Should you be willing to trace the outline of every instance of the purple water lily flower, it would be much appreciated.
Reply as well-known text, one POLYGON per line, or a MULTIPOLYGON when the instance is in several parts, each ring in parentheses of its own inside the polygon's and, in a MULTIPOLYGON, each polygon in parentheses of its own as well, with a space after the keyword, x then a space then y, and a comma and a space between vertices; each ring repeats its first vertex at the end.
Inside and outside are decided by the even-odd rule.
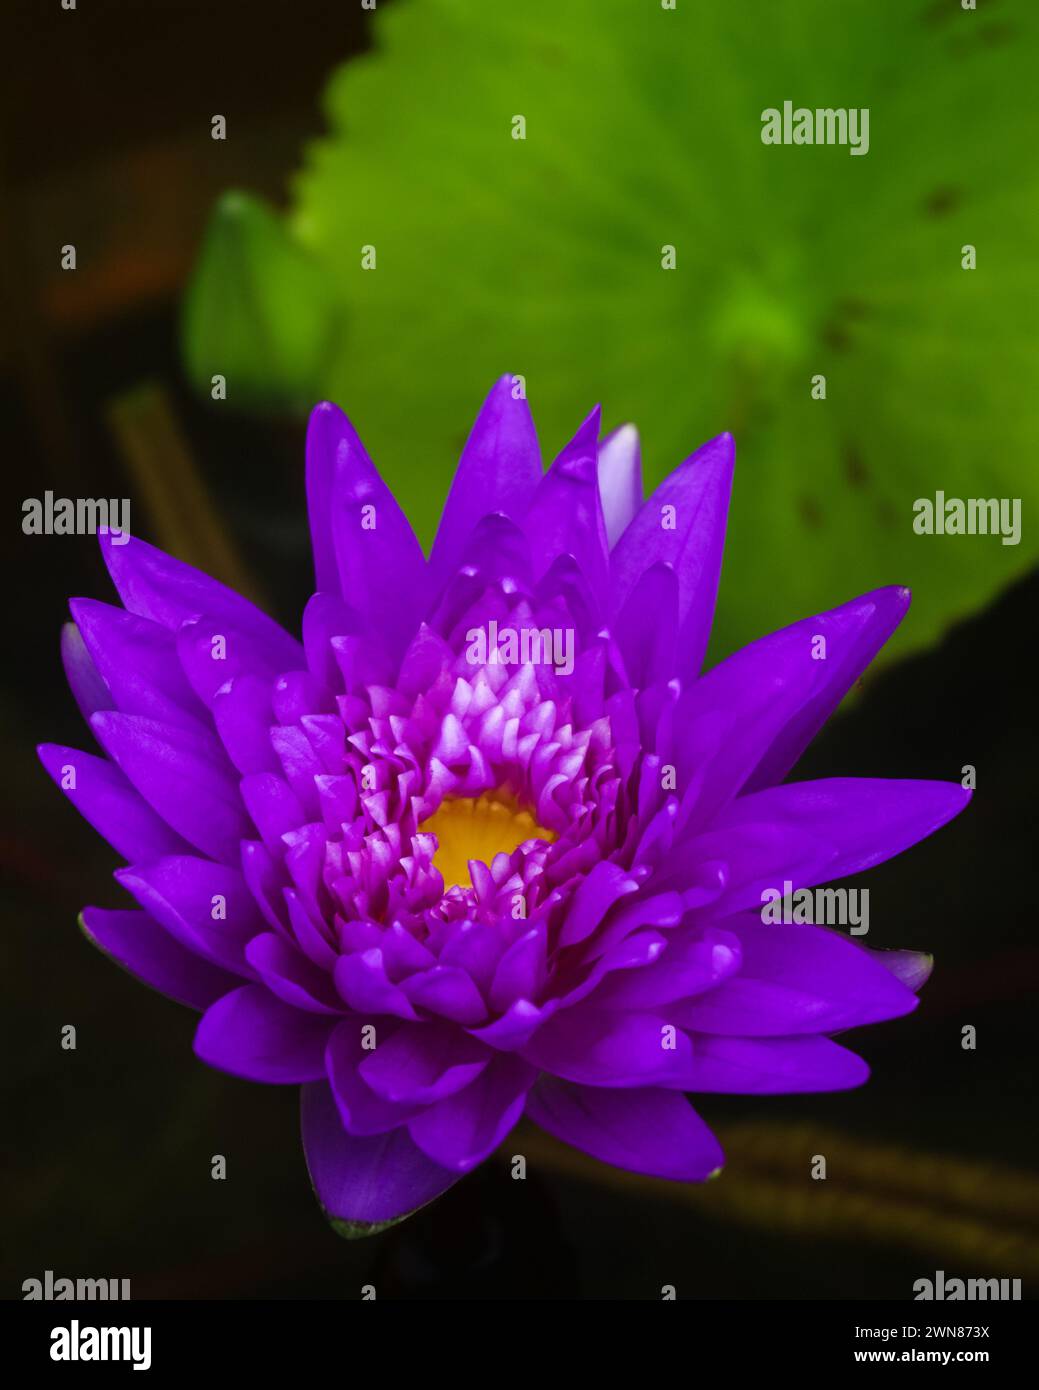
POLYGON ((104 756, 46 744, 39 752, 49 773, 128 865, 114 874, 140 910, 86 909, 84 927, 96 944, 150 986, 202 1012, 194 1049, 210 1065, 255 1081, 302 1085, 302 1132, 310 1175, 326 1213, 350 1231, 399 1218, 434 1198, 498 1147, 521 1116, 606 1163, 675 1180, 704 1180, 722 1165, 722 1151, 686 1094, 810 1092, 854 1087, 867 1079, 866 1063, 827 1035, 911 1011, 927 962, 911 952, 878 953, 826 927, 764 923, 762 893, 829 882, 894 856, 952 818, 969 798, 957 783, 855 779, 783 783, 801 752, 905 614, 909 592, 887 587, 763 638, 701 675, 719 577, 735 450, 726 434, 701 447, 643 503, 637 437, 629 426, 600 442, 596 409, 544 475, 530 412, 513 378, 502 378, 488 397, 462 454, 429 561, 346 417, 330 403, 313 411, 307 441, 307 488, 317 582, 297 640, 241 596, 137 539, 102 546, 122 607, 75 599, 62 647, 68 678, 104 756))

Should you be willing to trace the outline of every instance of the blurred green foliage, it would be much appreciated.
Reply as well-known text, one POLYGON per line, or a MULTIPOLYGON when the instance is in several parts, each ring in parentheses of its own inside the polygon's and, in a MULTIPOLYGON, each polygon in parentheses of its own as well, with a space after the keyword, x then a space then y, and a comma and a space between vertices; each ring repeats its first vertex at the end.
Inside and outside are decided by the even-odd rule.
POLYGON ((184 311, 185 356, 193 382, 208 395, 212 373, 226 374, 231 405, 298 413, 325 396, 347 409, 428 546, 456 457, 482 395, 502 372, 523 373, 546 455, 555 453, 597 399, 607 428, 631 418, 641 429, 647 483, 655 483, 703 440, 727 428, 736 435, 738 470, 715 637, 715 653, 879 583, 909 583, 915 603, 895 649, 932 642, 952 619, 981 605, 1036 556, 1039 280, 1036 70, 1039 65, 1039 11, 1032 0, 980 0, 975 12, 952 0, 678 0, 673 11, 652 0, 395 1, 375 16, 375 51, 336 72, 324 97, 329 133, 307 151, 284 222, 246 195, 230 195, 214 214, 184 311), (913 502, 941 490, 951 497, 1022 497, 1023 540, 913 534, 913 502), (870 109, 870 152, 855 158, 847 146, 765 146, 760 139, 763 109, 793 105, 870 109), (977 269, 961 268, 961 246, 977 246, 977 269), (814 375, 826 376, 826 400, 811 398, 814 375), (663 247, 675 247, 675 270, 661 268, 663 247), (375 247, 376 269, 363 268, 363 247, 375 247), (520 114, 527 138, 512 138, 520 114))

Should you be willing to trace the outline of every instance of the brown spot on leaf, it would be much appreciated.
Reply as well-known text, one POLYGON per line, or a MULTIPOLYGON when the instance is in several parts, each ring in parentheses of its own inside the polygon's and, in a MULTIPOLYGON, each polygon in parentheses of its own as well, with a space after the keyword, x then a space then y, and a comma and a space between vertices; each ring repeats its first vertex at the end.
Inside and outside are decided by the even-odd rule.
POLYGON ((934 0, 933 4, 923 11, 921 18, 924 24, 936 26, 946 22, 952 17, 954 10, 953 4, 948 0, 934 0))
POLYGON ((850 336, 846 326, 836 321, 832 320, 823 326, 822 337, 824 345, 832 351, 840 353, 846 351, 850 344, 850 336))
POLYGON ((949 37, 949 51, 958 58, 970 57, 979 47, 996 48, 1011 42, 1019 36, 1019 27, 1011 23, 992 23, 982 26, 970 25, 949 37))
POLYGON ((864 488, 869 480, 868 470, 857 447, 851 443, 844 447, 843 458, 844 472, 848 482, 853 488, 864 488))
POLYGON ((1017 35, 1018 28, 1015 24, 1003 22, 986 25, 980 29, 979 34, 980 41, 987 47, 997 47, 1009 42, 1017 35))
POLYGON ((867 301, 855 296, 846 296, 836 302, 835 309, 835 314, 839 317, 851 320, 860 320, 869 316, 870 306, 867 301))
POLYGON ((816 499, 810 495, 802 494, 797 498, 797 507, 800 516, 805 525, 812 529, 817 529, 822 523, 822 511, 816 499))
POLYGON ((835 302, 832 312, 821 328, 821 339, 825 346, 835 352, 846 352, 852 345, 852 331, 854 324, 869 316, 870 306, 865 300, 854 296, 845 296, 835 302))
POLYGON ((923 205, 924 212, 927 217, 936 219, 946 216, 960 206, 963 197, 959 189, 951 187, 939 187, 931 192, 925 199, 923 205))

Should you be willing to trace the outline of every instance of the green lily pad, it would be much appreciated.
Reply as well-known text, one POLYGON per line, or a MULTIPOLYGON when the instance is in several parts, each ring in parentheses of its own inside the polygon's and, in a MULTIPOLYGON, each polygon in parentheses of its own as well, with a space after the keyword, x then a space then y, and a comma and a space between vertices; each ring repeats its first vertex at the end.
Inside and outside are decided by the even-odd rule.
POLYGON ((633 419, 642 433, 646 481, 654 484, 704 440, 726 429, 737 436, 737 477, 715 635, 715 653, 880 583, 910 584, 915 606, 893 648, 926 644, 1034 562, 1037 486, 1039 263, 1031 230, 1039 216, 1034 74, 1039 61, 1039 12, 1030 0, 980 0, 974 12, 951 0, 797 0, 677 0, 673 11, 651 0, 527 0, 515 7, 478 0, 397 0, 374 18, 375 51, 336 72, 325 96, 329 134, 308 149, 282 236, 268 229, 220 271, 219 211, 188 302, 186 353, 192 376, 207 391, 214 344, 239 343, 243 392, 267 406, 330 397, 349 411, 427 545, 460 447, 482 395, 501 372, 523 373, 546 455, 561 447, 592 402, 603 402, 605 428, 633 419), (1025 529, 1018 545, 994 535, 916 535, 913 503, 941 492, 950 498, 1021 498, 1025 529), (761 113, 789 101, 806 108, 869 108, 869 152, 855 156, 847 144, 764 145, 761 113), (308 285, 298 306, 282 289, 296 273, 308 285), (961 268, 961 247, 976 246, 977 269, 961 268), (812 399, 814 376, 826 377, 826 399, 812 399))

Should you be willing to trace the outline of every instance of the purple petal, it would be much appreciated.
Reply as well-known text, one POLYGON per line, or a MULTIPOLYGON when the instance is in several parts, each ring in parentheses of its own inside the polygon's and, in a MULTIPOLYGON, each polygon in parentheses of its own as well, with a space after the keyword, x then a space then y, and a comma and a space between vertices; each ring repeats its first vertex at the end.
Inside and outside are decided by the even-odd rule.
POLYGON ((501 513, 515 521, 522 517, 541 478, 541 460, 537 438, 527 400, 513 398, 515 377, 504 376, 496 382, 480 411, 461 456, 444 508, 429 562, 431 593, 438 593, 461 564, 465 546, 481 518, 490 513, 501 513))
POLYGON ((693 823, 706 827, 717 810, 748 785, 761 786, 762 772, 786 767, 816 729, 820 715, 841 692, 839 679, 836 688, 829 659, 817 659, 816 636, 827 637, 827 650, 850 651, 861 637, 868 647, 877 594, 873 594, 776 631, 735 652, 682 692, 673 717, 674 734, 671 761, 675 764, 680 795, 700 784, 693 823), (772 762, 774 747, 782 751, 772 762))
POLYGON ((201 852, 226 863, 239 861, 240 841, 252 835, 252 828, 219 742, 211 735, 166 725, 142 717, 109 711, 96 714, 90 723, 102 745, 153 809, 174 829, 201 852))
POLYGON ((234 677, 244 673, 263 678, 270 689, 271 684, 285 667, 275 662, 280 652, 269 650, 267 644, 257 642, 252 635, 232 627, 224 618, 215 618, 207 614, 183 623, 176 633, 176 653, 182 669, 198 700, 211 710, 216 694, 234 677))
POLYGON ((262 917, 241 873, 232 868, 192 856, 178 855, 116 871, 115 878, 186 950, 194 951, 226 969, 252 977, 254 972, 244 957, 247 943, 263 929, 262 917))
POLYGON ((645 926, 672 927, 679 923, 684 913, 683 895, 676 892, 649 893, 619 903, 608 914, 605 920, 586 947, 586 959, 595 959, 606 954, 620 944, 624 939, 645 926))
POLYGON ((425 559, 403 511, 375 468, 347 417, 336 407, 326 403, 315 408, 308 440, 308 496, 319 590, 341 592, 345 601, 366 617, 369 631, 377 634, 393 657, 399 658, 416 629, 426 600, 425 559), (336 564, 337 582, 328 571, 329 532, 336 564))
POLYGON ((171 724, 196 729, 202 728, 205 711, 185 678, 178 660, 175 637, 159 624, 112 606, 87 599, 72 599, 70 606, 86 647, 113 697, 107 704, 127 714, 136 714, 171 724))
POLYGON ((271 664, 280 670, 297 669, 305 664, 302 647, 273 620, 246 599, 205 574, 134 537, 122 544, 114 544, 108 536, 101 539, 103 555, 116 588, 126 608, 131 612, 175 631, 186 621, 206 614, 248 634, 267 651, 271 664))
POLYGON ((534 1034, 546 1016, 550 1016, 552 1006, 539 1007, 527 1000, 517 1000, 498 1018, 483 1026, 469 1030, 472 1036, 492 1047, 506 1051, 521 1049, 534 1034))
POLYGON ((535 575, 540 579, 560 556, 573 555, 594 597, 598 600, 607 593, 609 569, 608 548, 597 477, 597 443, 600 413, 597 406, 579 428, 573 439, 564 448, 539 483, 523 523, 530 542, 535 575))
POLYGON ((673 742, 670 752, 661 749, 664 760, 675 766, 676 792, 686 801, 693 797, 689 829, 710 829, 718 811, 737 795, 782 728, 787 724, 808 697, 805 688, 811 674, 798 663, 791 672, 782 662, 782 653, 767 654, 752 648, 743 648, 683 690, 673 713, 673 742))
POLYGON ((84 909, 81 920, 84 932, 95 945, 138 979, 168 997, 193 1009, 203 1010, 240 983, 240 979, 210 964, 183 948, 145 912, 120 910, 113 911, 89 907, 84 909))
POLYGON ((432 969, 415 974, 402 982, 401 988, 412 1003, 453 1022, 470 1026, 481 1023, 487 1016, 487 1008, 477 987, 465 971, 454 966, 437 966, 432 969))
POLYGON ((676 768, 678 794, 684 796, 692 789, 697 792, 691 826, 708 828, 718 811, 748 784, 777 741, 786 739, 790 729, 800 729, 805 710, 818 711, 820 701, 833 696, 828 661, 813 658, 814 638, 818 634, 857 631, 868 621, 870 605, 863 609, 858 601, 775 632, 732 654, 683 691, 674 712, 671 760, 676 768))
POLYGON ((283 672, 272 684, 272 705, 276 722, 287 725, 299 723, 303 718, 331 709, 331 698, 308 669, 283 672))
POLYGON ((234 677, 214 695, 212 711, 217 731, 231 760, 239 772, 246 774, 277 771, 280 766, 271 743, 270 730, 274 720, 271 702, 271 682, 250 674, 234 677))
POLYGON ((249 890, 265 921, 275 930, 291 937, 287 922, 283 893, 286 886, 284 868, 271 854, 265 845, 258 841, 244 841, 241 847, 241 863, 242 873, 249 890))
POLYGON ((246 948, 246 958, 260 978, 275 995, 295 1008, 320 1014, 342 1014, 344 1010, 341 1002, 331 986, 328 976, 276 933, 262 933, 253 939, 246 948))
POLYGON ((320 819, 320 806, 315 778, 326 775, 324 766, 315 752, 312 744, 301 726, 275 726, 270 733, 271 742, 287 781, 304 812, 304 821, 314 821, 320 819))
POLYGON ((525 532, 513 521, 502 513, 492 513, 481 518, 464 544, 462 558, 463 564, 487 583, 508 586, 528 592, 532 585, 530 546, 525 532))
POLYGON ((62 628, 60 646, 64 670, 71 690, 84 719, 88 721, 95 711, 114 708, 114 699, 108 686, 99 673, 85 645, 81 634, 75 623, 65 623, 62 628))
POLYGON ((249 814, 269 851, 275 855, 283 853, 282 836, 300 827, 307 819, 305 812, 294 792, 283 778, 274 773, 256 773, 243 776, 240 785, 240 793, 249 814))
MULTIPOLYGON (((591 962, 583 962, 581 968, 584 978, 564 993, 553 996, 552 1001, 559 1009, 569 1008, 595 994, 605 978, 616 972, 640 971, 660 958, 667 948, 667 940, 661 933, 654 931, 643 931, 628 935, 591 962)), ((598 996, 592 1002, 592 1007, 598 1007, 598 996)), ((570 982, 560 978, 554 985, 570 982)))
MULTIPOLYGON (((596 992, 591 1002, 595 1007, 629 1010, 652 1009, 708 991, 717 992, 717 987, 740 969, 742 954, 740 938, 731 931, 709 927, 702 929, 677 929, 666 933, 666 949, 652 964, 640 969, 623 971, 611 975, 596 992)), ((671 1014, 671 1009, 662 1009, 662 1013, 671 1014)))
POLYGON ((724 889, 716 898, 713 909, 717 915, 724 916, 762 903, 765 890, 782 891, 782 884, 788 879, 795 889, 822 882, 835 875, 828 871, 835 858, 833 845, 782 823, 773 824, 757 821, 706 832, 681 842, 668 852, 653 880, 653 887, 682 887, 707 864, 723 866, 724 889))
POLYGON ((489 998, 492 1009, 501 1013, 513 1002, 520 998, 534 999, 540 995, 546 974, 547 933, 544 923, 538 923, 508 948, 497 965, 490 989, 489 998))
MULTIPOLYGON (((403 1127, 385 1134, 368 1137, 347 1135, 328 1084, 304 1085, 301 1096, 302 1136, 309 1174, 320 1203, 330 1219, 363 1227, 400 1219, 428 1203, 452 1185, 460 1176, 431 1161, 413 1142, 403 1127)), ((362 1230, 343 1234, 364 1234, 362 1230)))
POLYGON ((594 1086, 625 1087, 679 1083, 688 1073, 691 1055, 689 1038, 669 1025, 664 1008, 660 1017, 646 1013, 622 1013, 595 1009, 586 1005, 561 1012, 541 1027, 521 1053, 526 1059, 540 1068, 569 1081, 594 1086))
POLYGON ((697 1092, 720 1092, 736 1094, 771 1094, 841 1090, 859 1086, 869 1078, 869 1068, 862 1058, 824 1037, 804 1037, 769 1039, 732 1038, 696 1035, 693 1040, 693 1058, 681 1089, 697 1092))
POLYGON ((194 1042, 195 1053, 209 1065, 249 1080, 292 1085, 325 1077, 325 1047, 335 1020, 328 1017, 300 1011, 277 998, 263 985, 248 984, 234 990, 212 1005, 200 1020, 194 1042))
POLYGON ((702 446, 656 489, 625 530, 610 557, 614 612, 620 609, 644 571, 657 562, 667 562, 675 570, 679 591, 679 674, 690 681, 699 673, 712 624, 722 558, 735 455, 732 437, 726 433, 702 446))
POLYGON ((914 994, 897 1009, 885 1008, 875 1002, 827 998, 805 988, 777 985, 763 980, 738 978, 725 983, 717 991, 669 1010, 669 1016, 691 1031, 731 1036, 764 1037, 833 1032, 886 1019, 908 1011, 918 1003, 914 994))
POLYGON ((762 891, 769 886, 781 892, 785 878, 799 887, 837 879, 865 870, 898 854, 934 832, 962 810, 970 799, 970 792, 957 783, 911 780, 842 778, 790 784, 740 797, 717 816, 713 830, 674 850, 689 866, 702 859, 723 860, 730 866, 729 884, 713 910, 722 915, 762 903, 762 891))
POLYGON ((341 410, 331 402, 322 402, 313 409, 309 418, 306 440, 306 488, 315 574, 315 589, 330 595, 339 594, 339 578, 331 518, 332 492, 339 443, 349 425, 341 410))
POLYGON ((910 591, 903 587, 891 586, 868 593, 839 608, 808 621, 814 636, 826 637, 826 660, 814 663, 823 668, 824 678, 814 695, 801 708, 777 737, 747 782, 746 790, 753 791, 782 782, 804 750, 900 623, 909 607, 910 591))
POLYGON ((427 624, 421 623, 404 656, 395 688, 403 695, 412 699, 430 689, 440 674, 454 663, 454 650, 435 632, 427 624))
MULTIPOLYGON (((359 1064, 372 1055, 362 1047, 362 1029, 372 1026, 369 1020, 357 1016, 344 1020, 330 1036, 326 1051, 326 1063, 330 1085, 344 1126, 351 1134, 360 1135, 382 1134, 397 1128, 415 1115, 421 1107, 418 1103, 395 1103, 378 1096, 364 1081, 358 1072, 359 1064)), ((387 1031, 385 1022, 380 1020, 377 1031, 380 1035, 387 1031)))
POLYGON ((678 623, 678 581, 674 570, 667 564, 659 563, 650 567, 640 576, 615 621, 614 629, 632 687, 640 689, 668 680, 675 671, 675 651, 678 623))
POLYGON ((331 974, 339 954, 330 943, 329 938, 333 929, 314 919, 294 889, 285 888, 284 897, 293 934, 300 947, 309 959, 326 973, 331 974))
POLYGON ((598 444, 597 476, 609 548, 615 547, 621 535, 633 519, 642 503, 642 490, 639 435, 634 425, 626 424, 613 431, 598 444))
POLYGON ((675 1092, 653 1088, 614 1090, 577 1085, 551 1077, 542 1077, 526 1101, 528 1118, 558 1139, 602 1161, 627 1170, 680 1181, 702 1181, 712 1176, 722 1165, 725 1157, 716 1139, 685 1097, 675 1092))
MULTIPOLYGON (((363 629, 363 622, 359 615, 344 604, 338 592, 338 575, 335 571, 332 576, 335 592, 317 592, 310 598, 304 611, 302 627, 308 668, 317 680, 328 689, 338 689, 340 684, 338 668, 332 646, 334 639, 358 635, 363 629)), ((327 538, 331 543, 331 531, 327 538)))
POLYGON ((36 750, 47 772, 93 828, 126 860, 148 860, 185 852, 191 847, 148 806, 121 771, 106 759, 61 745, 43 744, 36 750), (62 785, 74 779, 74 785, 62 785))
POLYGON ((389 1102, 427 1104, 445 1097, 469 1085, 486 1067, 492 1055, 486 1048, 457 1028, 434 1022, 402 1025, 363 1057, 358 1068, 360 1077, 373 1092, 389 1102))
POLYGON ((734 921, 728 923, 742 947, 743 959, 739 976, 700 996, 663 1010, 684 1028, 697 1032, 749 1036, 780 1036, 807 1033, 830 1033, 904 1015, 917 1006, 917 996, 875 960, 873 953, 830 930, 814 926, 766 925, 760 922, 734 921))
POLYGON ((917 992, 925 985, 932 972, 935 958, 929 953, 910 950, 878 950, 870 949, 869 953, 875 961, 889 971, 906 987, 917 992))
POLYGON ((443 965, 454 965, 464 970, 485 993, 489 988, 498 962, 503 954, 504 944, 495 924, 473 921, 461 921, 452 926, 439 950, 439 962, 443 965))
POLYGON ((593 933, 605 915, 620 898, 635 891, 638 885, 625 870, 609 861, 602 860, 583 878, 574 895, 558 943, 561 948, 578 944, 593 933))
POLYGON ((415 1143, 435 1162, 458 1173, 466 1172, 484 1160, 510 1132, 522 1114, 527 1094, 537 1075, 536 1069, 512 1055, 497 1055, 477 1078, 462 1090, 430 1106, 408 1123, 408 1130, 415 1143))
POLYGON ((388 1014, 408 1020, 414 1020, 418 1017, 408 997, 401 988, 390 981, 387 975, 381 950, 373 948, 359 954, 340 956, 334 967, 334 980, 337 990, 352 1009, 361 1014, 388 1014))

